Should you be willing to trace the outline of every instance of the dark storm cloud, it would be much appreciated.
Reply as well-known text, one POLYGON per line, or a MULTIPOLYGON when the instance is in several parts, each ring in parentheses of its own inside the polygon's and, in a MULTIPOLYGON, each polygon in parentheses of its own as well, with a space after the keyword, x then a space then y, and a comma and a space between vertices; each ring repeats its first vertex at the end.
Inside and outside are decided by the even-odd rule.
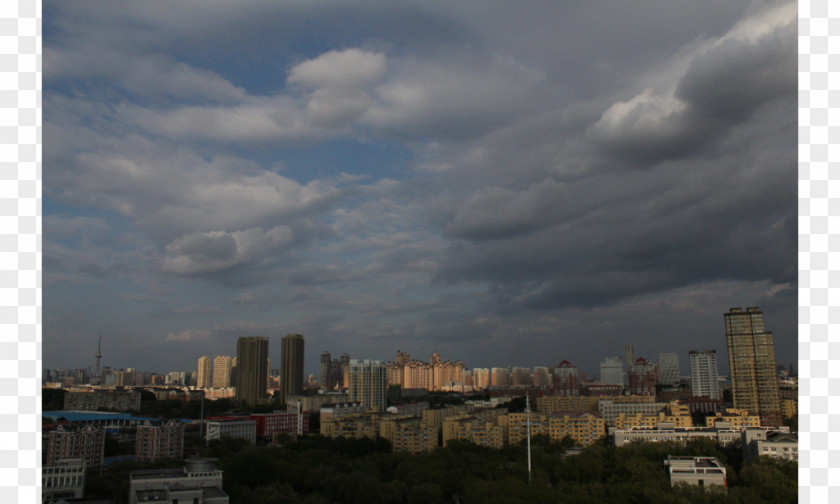
MULTIPOLYGON (((370 3, 257 2, 246 5, 145 2, 116 7, 95 2, 49 3, 45 31, 45 161, 44 194, 69 215, 46 215, 45 278, 52 285, 85 284, 91 288, 51 292, 51 327, 71 327, 75 339, 92 330, 93 320, 82 320, 80 306, 103 306, 126 340, 148 342, 154 365, 193 365, 197 355, 175 362, 201 341, 204 351, 230 354, 237 335, 304 333, 316 347, 364 358, 391 358, 398 347, 425 358, 435 349, 473 365, 554 364, 563 356, 592 364, 630 335, 653 349, 665 342, 681 352, 695 340, 721 332, 721 314, 730 305, 764 303, 778 313, 795 313, 789 287, 795 281, 796 5, 792 2, 656 0, 637 2, 428 2, 370 3), (353 156, 357 145, 375 154, 361 162, 353 156), (308 151, 322 149, 329 161, 308 160, 308 151), (685 321, 684 337, 666 337, 685 321), (141 298, 145 303, 111 304, 141 298)), ((127 343, 126 360, 142 353, 127 343)), ((57 336, 46 326, 45 342, 57 336)))

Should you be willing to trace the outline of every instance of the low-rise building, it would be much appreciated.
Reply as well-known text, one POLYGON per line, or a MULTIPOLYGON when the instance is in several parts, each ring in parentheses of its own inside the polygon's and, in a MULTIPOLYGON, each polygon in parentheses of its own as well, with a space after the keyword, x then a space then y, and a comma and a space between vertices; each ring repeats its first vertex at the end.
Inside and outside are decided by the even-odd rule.
POLYGON ((726 446, 741 438, 741 430, 720 423, 714 428, 691 427, 685 428, 679 428, 670 423, 663 423, 653 427, 632 427, 625 429, 616 429, 613 433, 614 442, 615 446, 622 446, 636 441, 653 442, 672 442, 685 443, 692 439, 703 438, 714 440, 722 446, 726 446))
POLYGON ((141 402, 141 392, 132 390, 127 391, 110 389, 92 389, 87 391, 68 392, 65 396, 64 408, 68 410, 81 410, 90 411, 103 410, 126 411, 132 410, 139 411, 141 402))
POLYGON ((328 404, 321 406, 319 414, 319 420, 322 425, 327 422, 344 418, 363 415, 367 412, 367 406, 361 402, 349 402, 345 403, 328 404))
POLYGON ((616 416, 613 421, 613 427, 618 428, 625 429, 633 427, 655 427, 661 423, 672 423, 675 427, 684 428, 692 427, 692 418, 689 412, 688 406, 680 404, 677 402, 672 402, 665 406, 664 410, 654 414, 649 414, 637 413, 633 415, 622 413, 616 416))
POLYGON ((206 422, 206 441, 209 443, 212 439, 231 438, 238 438, 246 440, 252 445, 256 445, 256 421, 251 419, 241 418, 232 418, 228 419, 219 419, 206 422))
POLYGON ((752 415, 747 411, 734 408, 728 408, 723 412, 718 412, 713 416, 706 416, 706 427, 714 427, 716 423, 722 422, 726 422, 732 425, 732 427, 740 429, 746 427, 760 427, 760 415, 752 415))
POLYGON ((376 440, 378 434, 381 415, 377 413, 370 413, 364 415, 334 419, 321 423, 320 430, 321 435, 332 438, 337 438, 341 437, 355 439, 367 438, 376 440))
POLYGON ((780 428, 743 428, 741 437, 743 450, 745 459, 752 459, 759 456, 768 456, 776 458, 794 461, 798 461, 798 435, 789 433, 789 428, 784 427, 780 428))
POLYGON ((447 446, 447 444, 453 440, 465 440, 470 441, 476 444, 493 448, 502 448, 505 443, 505 433, 504 429, 493 421, 479 418, 474 415, 458 415, 460 416, 446 418, 443 423, 443 446, 447 446))
POLYGON ((43 504, 52 504, 63 498, 82 497, 84 493, 85 477, 85 463, 83 458, 72 458, 59 460, 55 465, 42 467, 42 500, 43 504))
POLYGON ((309 416, 305 414, 294 411, 280 412, 279 411, 271 413, 250 414, 250 418, 256 422, 256 435, 258 438, 269 437, 277 433, 285 433, 294 434, 299 436, 309 432, 309 416))
MULTIPOLYGON (((666 404, 647 401, 632 401, 614 398, 603 399, 598 402, 598 409, 607 426, 611 427, 615 425, 615 419, 620 415, 630 416, 641 415, 657 415, 665 409, 666 404)), ((629 397, 644 397, 651 398, 654 396, 626 396, 629 397)))
POLYGON ((379 436, 390 441, 394 452, 422 453, 431 451, 438 446, 439 430, 433 427, 423 425, 418 418, 406 415, 401 416, 388 416, 379 423, 379 436))
POLYGON ((679 483, 683 483, 694 486, 705 487, 717 485, 725 488, 727 484, 726 469, 717 458, 711 457, 677 457, 669 455, 664 462, 671 487, 675 486, 679 483))
POLYGON ((205 458, 191 458, 185 460, 184 468, 172 469, 140 470, 131 471, 129 481, 129 504, 171 504, 175 503, 190 504, 229 504, 229 496, 222 490, 223 478, 223 471, 216 468, 217 459, 205 458))
MULTIPOLYGON (((530 432, 531 436, 540 435, 546 435, 553 441, 560 441, 568 435, 578 446, 589 446, 606 434, 605 425, 603 419, 591 413, 573 414, 557 414, 531 413, 531 427, 530 432)), ((508 413, 508 444, 512 446, 520 443, 527 435, 527 413, 508 413)))

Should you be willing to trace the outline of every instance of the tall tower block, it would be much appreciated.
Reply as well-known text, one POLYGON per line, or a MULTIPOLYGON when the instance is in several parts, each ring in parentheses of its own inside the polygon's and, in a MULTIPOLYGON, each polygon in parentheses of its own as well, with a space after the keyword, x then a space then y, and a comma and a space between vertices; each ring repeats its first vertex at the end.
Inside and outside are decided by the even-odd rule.
POLYGON ((764 329, 763 313, 756 307, 750 307, 745 310, 741 308, 731 308, 729 313, 724 314, 734 404, 735 408, 747 410, 752 414, 759 415, 762 426, 777 426, 782 424, 782 419, 774 350, 773 333, 764 329))

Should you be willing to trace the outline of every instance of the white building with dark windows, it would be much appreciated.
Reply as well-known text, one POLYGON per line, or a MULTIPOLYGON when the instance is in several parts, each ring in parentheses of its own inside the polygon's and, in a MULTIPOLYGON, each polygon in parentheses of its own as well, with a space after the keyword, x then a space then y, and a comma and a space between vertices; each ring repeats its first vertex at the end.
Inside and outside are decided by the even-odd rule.
POLYGON ((227 419, 206 421, 206 440, 208 444, 213 439, 230 438, 239 438, 248 441, 252 446, 256 445, 256 437, 257 423, 254 419, 227 419))
POLYGON ((216 468, 217 459, 209 458, 191 458, 185 460, 185 467, 174 469, 137 470, 130 473, 128 504, 229 504, 229 496, 222 490, 223 476, 223 471, 216 468))
POLYGON ((717 360, 715 350, 709 350, 701 351, 693 350, 689 352, 690 373, 691 379, 692 395, 698 397, 707 397, 714 400, 720 400, 721 396, 718 373, 717 360))
POLYGON ((81 458, 59 460, 55 465, 42 467, 42 502, 45 504, 51 504, 63 498, 75 498, 82 497, 84 493, 85 477, 85 461, 81 458))
POLYGON ((669 455, 664 462, 671 487, 675 486, 679 483, 702 487, 716 486, 721 486, 725 488, 727 485, 726 470, 722 463, 716 458, 712 457, 677 457, 669 455))

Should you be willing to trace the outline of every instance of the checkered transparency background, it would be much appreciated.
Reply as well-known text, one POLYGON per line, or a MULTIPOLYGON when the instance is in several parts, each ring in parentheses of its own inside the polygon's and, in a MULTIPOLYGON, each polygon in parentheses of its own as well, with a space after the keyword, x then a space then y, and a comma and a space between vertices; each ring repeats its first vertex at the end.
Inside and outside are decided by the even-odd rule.
POLYGON ((41 132, 40 103, 40 5, 31 0, 3 0, 0 4, 0 502, 40 502, 39 486, 40 480, 39 458, 40 442, 40 289, 41 285, 40 262, 41 249, 40 228, 41 160, 39 147, 41 132))
MULTIPOLYGON (((41 71, 41 1, 26 0, 3 0, 0 4, 0 328, 0 502, 40 503, 40 473, 41 245, 41 147, 40 75, 41 71)), ((799 3, 799 83, 799 153, 800 381, 800 502, 840 502, 840 367, 828 365, 840 357, 840 336, 830 330, 840 322, 840 173, 840 105, 840 0, 804 0, 799 3)))

